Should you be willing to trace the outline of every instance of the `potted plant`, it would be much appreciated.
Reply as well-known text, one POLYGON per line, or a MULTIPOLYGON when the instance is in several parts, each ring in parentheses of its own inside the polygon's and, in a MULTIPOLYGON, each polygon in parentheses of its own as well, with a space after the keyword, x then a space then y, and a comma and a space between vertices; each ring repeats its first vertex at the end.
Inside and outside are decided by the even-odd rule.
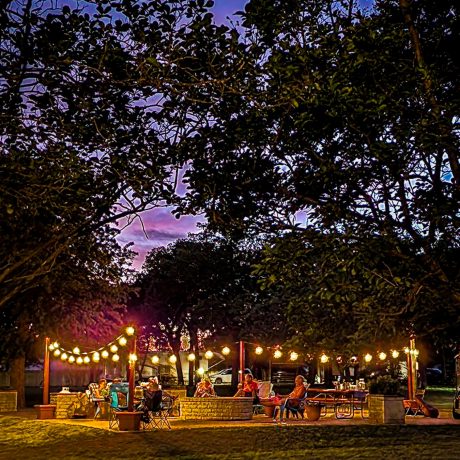
POLYGON ((369 395, 368 399, 369 411, 369 417, 372 422, 383 424, 405 424, 405 414, 403 400, 403 396, 400 395, 400 382, 395 378, 390 375, 382 375, 370 381, 369 388, 369 395))
POLYGON ((321 413, 322 404, 320 402, 310 401, 305 401, 304 404, 304 413, 307 420, 312 421, 316 421, 320 419, 321 413))

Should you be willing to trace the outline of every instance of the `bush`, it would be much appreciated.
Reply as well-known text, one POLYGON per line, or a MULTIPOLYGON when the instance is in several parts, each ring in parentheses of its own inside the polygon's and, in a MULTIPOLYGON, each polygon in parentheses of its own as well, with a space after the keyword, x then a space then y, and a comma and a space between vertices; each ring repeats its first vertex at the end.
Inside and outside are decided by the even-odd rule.
POLYGON ((385 376, 380 376, 375 379, 371 380, 369 386, 369 394, 394 395, 399 395, 400 391, 400 382, 389 375, 383 375, 385 376))

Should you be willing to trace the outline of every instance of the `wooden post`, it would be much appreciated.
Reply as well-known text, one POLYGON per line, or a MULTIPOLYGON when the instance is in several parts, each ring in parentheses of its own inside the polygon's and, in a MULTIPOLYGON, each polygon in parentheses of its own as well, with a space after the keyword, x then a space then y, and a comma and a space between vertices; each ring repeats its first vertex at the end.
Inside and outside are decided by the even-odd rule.
POLYGON ((50 358, 49 354, 50 352, 49 348, 50 344, 50 338, 45 336, 45 348, 44 359, 43 382, 43 405, 49 405, 49 397, 50 375, 50 358))
MULTIPOLYGON (((136 363, 135 360, 129 359, 129 367, 128 380, 129 384, 128 407, 128 411, 131 412, 134 410, 134 401, 135 379, 135 367, 136 363)), ((131 339, 131 344, 129 353, 135 355, 136 353, 136 337, 134 334, 131 339)))
POLYGON ((410 345, 411 365, 411 384, 412 386, 411 391, 412 397, 409 399, 415 399, 416 392, 417 388, 417 353, 415 345, 415 336, 410 337, 410 345))
POLYGON ((239 380, 242 384, 244 381, 244 377, 245 377, 244 373, 245 365, 245 353, 244 342, 240 340, 239 345, 239 363, 240 373, 239 380))

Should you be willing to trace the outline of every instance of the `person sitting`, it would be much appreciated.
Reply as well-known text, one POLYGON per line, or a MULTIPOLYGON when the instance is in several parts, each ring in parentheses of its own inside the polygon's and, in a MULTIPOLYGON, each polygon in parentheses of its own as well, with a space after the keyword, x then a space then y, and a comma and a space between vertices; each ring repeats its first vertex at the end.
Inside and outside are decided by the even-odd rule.
POLYGON ((243 384, 238 382, 237 391, 233 397, 244 397, 246 396, 244 391, 243 388, 243 384))
POLYGON ((246 374, 245 379, 243 386, 243 388, 244 396, 253 398, 253 404, 259 404, 260 400, 258 394, 258 383, 254 380, 252 375, 250 374, 246 374))
MULTIPOLYGON (((295 379, 295 386, 293 391, 289 394, 281 399, 280 402, 279 419, 280 423, 284 423, 283 417, 286 407, 299 407, 301 400, 305 397, 307 390, 305 386, 305 380, 303 376, 297 375, 295 379)), ((276 422, 276 414, 275 412, 273 421, 276 422)))
POLYGON ((100 378, 98 384, 98 386, 93 389, 92 401, 95 402, 96 410, 94 416, 95 420, 101 412, 101 403, 107 400, 109 395, 109 390, 107 384, 107 380, 104 378, 100 378))
POLYGON ((210 377, 203 377, 199 383, 198 384, 195 393, 194 392, 194 397, 215 397, 216 395, 212 384, 209 378, 210 377))
POLYGON ((163 393, 158 384, 154 379, 150 380, 150 378, 148 384, 144 388, 144 396, 143 400, 140 405, 135 409, 138 411, 143 412, 141 419, 144 423, 148 423, 150 419, 149 416, 149 411, 158 411, 162 409, 162 401, 163 393))

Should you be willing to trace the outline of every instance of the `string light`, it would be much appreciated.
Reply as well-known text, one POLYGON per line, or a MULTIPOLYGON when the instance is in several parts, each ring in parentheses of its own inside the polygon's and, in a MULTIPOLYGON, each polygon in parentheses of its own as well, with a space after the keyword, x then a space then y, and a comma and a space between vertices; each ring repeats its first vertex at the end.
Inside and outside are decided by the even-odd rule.
POLYGON ((76 360, 76 363, 80 365, 83 364, 83 358, 80 356, 78 356, 76 360))
POLYGON ((126 329, 126 334, 129 336, 133 336, 135 332, 135 331, 134 327, 130 326, 129 325, 126 329))
POLYGON ((136 362, 137 360, 137 355, 134 353, 130 353, 129 356, 129 361, 132 362, 136 362))
POLYGON ((294 352, 291 352, 290 355, 290 360, 292 361, 296 361, 298 358, 298 353, 294 352))
POLYGON ((177 357, 175 355, 171 355, 169 358, 169 362, 172 364, 175 364, 177 361, 177 357))
POLYGON ((109 352, 107 350, 103 350, 101 353, 101 357, 104 359, 107 359, 109 356, 109 352))
POLYGON ((117 362, 118 362, 120 358, 118 354, 114 354, 112 357, 112 361, 117 362))
POLYGON ((92 356, 92 361, 96 363, 100 361, 100 354, 98 352, 94 352, 92 356))
POLYGON ((127 340, 126 337, 122 336, 118 341, 118 342, 120 345, 121 346, 125 346, 127 344, 127 340))
POLYGON ((83 358, 83 362, 86 364, 89 364, 91 360, 89 357, 90 356, 86 356, 83 358))
POLYGON ((225 346, 222 350, 222 354, 226 356, 230 354, 231 351, 229 347, 225 346))
POLYGON ((196 357, 197 356, 193 353, 189 353, 188 358, 187 356, 188 361, 193 362, 191 361, 195 361, 196 357))
POLYGON ((75 357, 72 355, 70 355, 68 359, 68 362, 72 364, 73 363, 75 362, 75 357))
POLYGON ((211 351, 209 350, 205 352, 205 358, 209 360, 212 359, 212 358, 214 355, 215 354, 211 351))
POLYGON ((275 350, 274 354, 273 355, 275 359, 277 359, 281 358, 282 354, 283 353, 279 350, 275 350))
POLYGON ((157 364, 160 362, 160 358, 156 355, 153 355, 151 359, 152 363, 156 365, 157 364))
POLYGON ((372 360, 372 354, 371 356, 368 352, 364 357, 364 361, 367 363, 370 363, 372 360))
POLYGON ((320 362, 324 364, 328 362, 329 361, 329 357, 323 353, 320 357, 320 362))
POLYGON ((261 346, 257 346, 255 349, 255 353, 258 355, 261 355, 263 352, 263 348, 261 346))
POLYGON ((393 350, 392 353, 392 357, 395 359, 399 357, 399 351, 395 350, 393 350))
POLYGON ((118 349, 117 345, 113 344, 112 344, 110 348, 110 350, 112 353, 116 353, 118 350, 118 349))
POLYGON ((67 353, 63 352, 61 355, 61 360, 66 361, 68 357, 67 353))
POLYGON ((203 376, 205 372, 204 368, 203 367, 199 367, 201 368, 198 368, 196 372, 199 376, 203 376))
POLYGON ((387 354, 384 352, 380 352, 379 355, 378 354, 380 360, 383 361, 387 358, 387 354))
POLYGON ((77 346, 75 347, 74 347, 72 351, 73 353, 78 355, 79 353, 80 355, 80 350, 78 346, 77 346))
POLYGON ((55 349, 58 348, 59 348, 59 343, 56 341, 54 341, 52 345, 55 349))
POLYGON ((60 349, 55 349, 53 355, 54 353, 54 356, 58 357, 61 353, 60 349))

